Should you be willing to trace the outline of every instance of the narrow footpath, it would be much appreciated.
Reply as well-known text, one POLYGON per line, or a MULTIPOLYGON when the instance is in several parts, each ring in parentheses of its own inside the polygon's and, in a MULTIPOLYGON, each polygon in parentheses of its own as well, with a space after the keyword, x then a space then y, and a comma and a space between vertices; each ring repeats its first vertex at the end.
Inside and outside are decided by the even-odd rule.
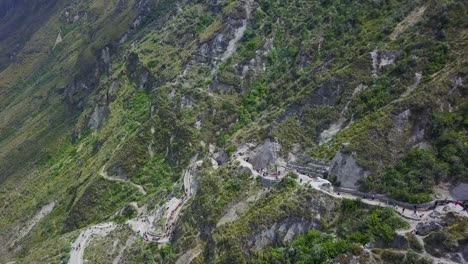
POLYGON ((141 236, 146 242, 153 242, 161 244, 168 243, 172 236, 175 225, 179 218, 182 208, 193 195, 194 192, 193 175, 197 167, 201 165, 201 161, 196 162, 196 156, 191 161, 189 167, 184 172, 183 180, 184 196, 180 198, 173 197, 167 201, 167 203, 158 210, 155 210, 151 213, 147 215, 142 215, 134 219, 127 221, 132 230, 141 236), (157 236, 155 227, 153 224, 156 220, 161 218, 162 217, 166 220, 163 234, 157 236))
POLYGON ((130 184, 137 188, 141 194, 146 195, 147 195, 147 193, 141 185, 136 184, 131 181, 126 180, 118 178, 108 176, 107 172, 106 172, 104 167, 100 170, 99 175, 101 176, 107 180, 111 181, 127 183, 128 184, 130 184))
MULTIPOLYGON (((380 195, 374 195, 368 194, 366 198, 361 195, 355 195, 353 190, 348 190, 341 188, 334 188, 332 184, 328 180, 318 177, 309 177, 308 175, 302 174, 296 170, 285 167, 279 168, 277 173, 273 176, 267 173, 267 174, 262 173, 254 169, 252 165, 247 161, 251 157, 247 153, 247 147, 238 150, 234 155, 235 159, 239 162, 241 166, 248 168, 251 172, 254 178, 261 177, 270 180, 276 180, 278 181, 285 177, 288 173, 293 173, 298 176, 297 180, 299 184, 310 186, 314 189, 339 199, 343 199, 344 198, 354 200, 358 199, 365 204, 382 207, 387 207, 396 209, 395 211, 403 217, 409 220, 418 222, 423 221, 434 211, 434 208, 420 208, 419 205, 413 205, 418 207, 416 211, 411 209, 405 208, 405 210, 397 205, 389 202, 387 197, 380 195), (384 199, 386 200, 380 200, 379 198, 384 199)), ((468 212, 464 211, 462 212, 463 207, 459 205, 460 213, 468 218, 468 212)), ((440 200, 434 200, 429 204, 433 204, 440 200)))
POLYGON ((117 227, 117 225, 113 223, 102 223, 97 225, 89 227, 82 231, 79 236, 76 240, 72 245, 71 253, 70 255, 69 264, 82 264, 84 263, 83 259, 84 251, 88 241, 94 236, 104 236, 106 235, 117 227))

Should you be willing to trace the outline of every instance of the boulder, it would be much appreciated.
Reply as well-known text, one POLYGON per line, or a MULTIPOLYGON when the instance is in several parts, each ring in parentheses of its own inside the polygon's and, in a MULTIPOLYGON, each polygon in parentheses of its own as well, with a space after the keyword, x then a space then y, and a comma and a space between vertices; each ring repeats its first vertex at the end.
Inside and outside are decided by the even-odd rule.
POLYGON ((451 193, 452 195, 455 199, 465 201, 463 200, 468 200, 468 183, 461 183, 451 190, 451 193))
POLYGON ((227 153, 226 150, 222 149, 219 152, 215 153, 214 158, 218 164, 218 165, 222 165, 226 163, 227 162, 229 158, 227 153))
POLYGON ((357 189, 357 183, 359 179, 367 177, 370 173, 362 168, 358 165, 355 159, 352 155, 343 153, 340 150, 335 156, 331 163, 330 170, 330 174, 332 177, 335 176, 341 187, 348 188, 357 189))
POLYGON ((256 154, 252 157, 251 157, 248 162, 252 164, 254 169, 259 170, 268 168, 274 165, 276 158, 276 154, 275 143, 272 143, 268 138, 263 145, 259 146, 256 150, 256 154))
POLYGON ((421 236, 425 236, 434 231, 439 231, 443 228, 438 223, 434 222, 429 222, 427 223, 418 223, 417 227, 416 225, 416 230, 417 234, 421 236))

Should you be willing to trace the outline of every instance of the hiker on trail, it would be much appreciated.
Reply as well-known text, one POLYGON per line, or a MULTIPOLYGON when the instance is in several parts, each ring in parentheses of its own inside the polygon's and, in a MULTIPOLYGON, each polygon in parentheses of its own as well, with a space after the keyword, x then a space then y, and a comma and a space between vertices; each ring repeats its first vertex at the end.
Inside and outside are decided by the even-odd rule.
POLYGON ((414 207, 414 214, 417 214, 417 208, 415 204, 414 207))
POLYGON ((372 198, 373 201, 375 199, 375 195, 373 193, 372 198))
POLYGON ((402 213, 406 212, 405 211, 405 208, 403 206, 402 208, 402 213))

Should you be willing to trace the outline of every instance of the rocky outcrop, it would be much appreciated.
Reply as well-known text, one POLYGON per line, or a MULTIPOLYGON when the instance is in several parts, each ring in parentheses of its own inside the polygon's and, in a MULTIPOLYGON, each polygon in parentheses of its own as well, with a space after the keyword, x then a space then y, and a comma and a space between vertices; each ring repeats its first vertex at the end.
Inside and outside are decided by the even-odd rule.
POLYGON ((434 222, 420 222, 416 227, 416 232, 418 235, 425 236, 432 232, 437 231, 439 231, 443 228, 438 223, 434 222))
POLYGON ((330 167, 330 177, 336 177, 336 181, 341 187, 348 188, 357 189, 357 182, 361 179, 366 177, 371 173, 360 167, 357 163, 354 157, 350 154, 346 154, 339 151, 335 156, 330 167))
POLYGON ((297 218, 288 218, 278 223, 275 223, 268 229, 255 236, 253 241, 251 242, 256 249, 262 249, 270 245, 274 244, 278 244, 285 243, 290 241, 298 235, 302 235, 306 233, 310 230, 314 228, 318 228, 320 226, 316 223, 314 223, 307 221, 303 221, 297 218))
POLYGON ((452 253, 456 251, 458 247, 458 243, 449 233, 443 232, 434 232, 424 238, 424 243, 426 251, 430 254, 436 257, 446 257, 448 253, 452 253))
POLYGON ((375 76, 383 72, 389 67, 396 64, 396 60, 397 61, 400 56, 401 58, 402 53, 401 51, 387 50, 375 50, 371 52, 372 62, 372 72, 375 76))
POLYGON ((222 165, 226 163, 227 162, 229 158, 227 153, 226 150, 222 149, 220 151, 214 154, 214 158, 218 164, 218 165, 222 165))
POLYGON ((107 72, 109 69, 111 65, 111 51, 109 47, 106 47, 101 50, 101 54, 99 62, 101 72, 107 72))
POLYGON ((94 91, 98 85, 98 81, 95 74, 94 70, 89 70, 87 73, 77 76, 66 86, 64 93, 65 101, 73 111, 80 112, 83 110, 85 101, 91 94, 94 91))
POLYGON ((109 110, 107 106, 105 105, 96 105, 92 114, 91 115, 88 125, 90 128, 94 129, 98 129, 102 127, 104 120, 107 116, 109 112, 109 110))
POLYGON ((454 198, 458 200, 468 200, 468 183, 461 183, 451 190, 451 193, 454 198))
POLYGON ((147 68, 143 66, 139 59, 138 54, 132 53, 128 56, 127 63, 127 72, 129 77, 131 81, 137 84, 140 88, 148 90, 148 91, 162 82, 166 80, 163 78, 156 80, 147 68))
POLYGON ((274 142, 271 142, 270 139, 266 139, 264 144, 258 147, 255 152, 256 153, 254 156, 249 159, 249 163, 251 163, 252 164, 254 169, 259 170, 265 169, 269 168, 275 164, 277 151, 279 151, 279 144, 274 142))

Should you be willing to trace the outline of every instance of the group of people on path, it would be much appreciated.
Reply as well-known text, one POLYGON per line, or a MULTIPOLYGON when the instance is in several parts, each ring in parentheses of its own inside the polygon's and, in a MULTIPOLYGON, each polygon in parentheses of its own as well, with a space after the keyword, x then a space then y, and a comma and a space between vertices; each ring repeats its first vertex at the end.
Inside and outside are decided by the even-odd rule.
POLYGON ((81 248, 81 243, 79 243, 77 247, 71 247, 72 250, 75 251, 73 250, 79 251, 81 248))
MULTIPOLYGON (((434 201, 433 205, 430 206, 426 208, 420 208, 425 211, 437 209, 437 206, 444 205, 451 203, 453 203, 457 206, 461 206, 462 207, 462 211, 467 211, 468 209, 468 201, 462 201, 456 200, 458 201, 453 201, 446 199, 444 201, 440 201, 438 200, 434 201)), ((413 205, 413 213, 421 218, 425 215, 423 214, 418 215, 418 207, 417 205, 413 205)), ((368 194, 364 194, 363 197, 365 199, 375 200, 375 194, 370 195, 368 194)), ((392 203, 394 210, 398 210, 398 205, 394 202, 392 203)), ((402 207, 401 212, 405 213, 406 208, 404 206, 400 206, 402 207)), ((388 206, 389 204, 389 200, 385 199, 387 204, 388 206)))
MULTIPOLYGON (((175 225, 173 221, 173 220, 176 216, 174 215, 179 209, 188 199, 188 197, 192 195, 191 187, 183 186, 185 193, 175 208, 171 211, 165 226, 166 231, 165 232, 165 236, 169 238, 174 234, 173 230, 175 225)), ((150 233, 146 231, 142 233, 142 237, 146 242, 156 241, 156 242, 162 239, 162 237, 151 234, 150 233)), ((149 222, 149 219, 145 216, 141 216, 142 220, 142 222, 149 222)), ((192 173, 192 167, 188 170, 192 173)), ((166 211, 170 209, 169 205, 166 209, 166 211)), ((137 232, 140 233, 140 231, 137 232)))

